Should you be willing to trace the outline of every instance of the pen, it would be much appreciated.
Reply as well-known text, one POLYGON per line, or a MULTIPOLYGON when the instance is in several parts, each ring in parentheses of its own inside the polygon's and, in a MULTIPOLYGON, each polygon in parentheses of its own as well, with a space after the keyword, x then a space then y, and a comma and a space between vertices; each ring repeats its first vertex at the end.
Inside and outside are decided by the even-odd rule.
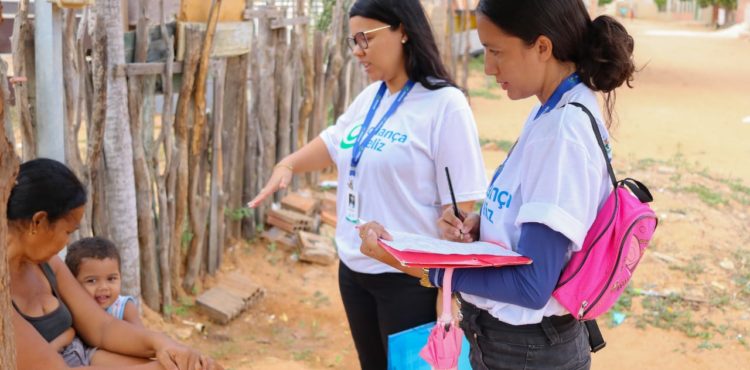
MULTIPOLYGON (((459 220, 463 221, 463 219, 459 211, 455 197, 454 191, 452 185, 450 174, 448 167, 445 167, 445 171, 451 197, 454 214, 459 220)), ((463 234, 462 230, 458 230, 462 236, 463 234)))

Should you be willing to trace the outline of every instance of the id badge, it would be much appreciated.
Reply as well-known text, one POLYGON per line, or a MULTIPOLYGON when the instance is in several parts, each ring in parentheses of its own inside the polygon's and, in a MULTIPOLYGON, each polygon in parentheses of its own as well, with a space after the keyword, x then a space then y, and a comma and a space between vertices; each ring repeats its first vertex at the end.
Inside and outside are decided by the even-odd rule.
POLYGON ((347 188, 347 192, 345 200, 347 201, 346 214, 346 220, 357 225, 359 221, 359 202, 360 200, 354 188, 352 179, 351 178, 347 188))

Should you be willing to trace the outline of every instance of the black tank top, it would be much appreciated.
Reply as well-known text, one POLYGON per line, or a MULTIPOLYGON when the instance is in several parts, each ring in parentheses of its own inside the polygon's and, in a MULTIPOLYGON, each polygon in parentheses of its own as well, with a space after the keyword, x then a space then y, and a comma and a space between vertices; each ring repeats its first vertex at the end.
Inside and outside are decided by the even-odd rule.
POLYGON ((72 327, 73 322, 71 313, 67 307, 60 298, 57 288, 57 280, 50 266, 46 263, 40 265, 44 274, 51 286, 53 295, 57 298, 59 305, 57 309, 45 315, 38 317, 31 317, 26 315, 20 311, 13 301, 13 305, 17 312, 33 326, 42 336, 46 340, 50 342, 56 338, 68 329, 72 327))

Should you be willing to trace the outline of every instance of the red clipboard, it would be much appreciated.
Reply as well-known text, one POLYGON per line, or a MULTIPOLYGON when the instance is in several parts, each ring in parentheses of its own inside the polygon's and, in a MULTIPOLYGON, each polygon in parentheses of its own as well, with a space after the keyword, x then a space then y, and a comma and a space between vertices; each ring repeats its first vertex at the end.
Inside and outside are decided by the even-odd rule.
POLYGON ((419 252, 399 251, 387 245, 387 241, 378 240, 378 244, 398 260, 403 266, 425 268, 469 268, 494 267, 531 264, 532 260, 528 257, 520 256, 473 255, 441 254, 419 252))

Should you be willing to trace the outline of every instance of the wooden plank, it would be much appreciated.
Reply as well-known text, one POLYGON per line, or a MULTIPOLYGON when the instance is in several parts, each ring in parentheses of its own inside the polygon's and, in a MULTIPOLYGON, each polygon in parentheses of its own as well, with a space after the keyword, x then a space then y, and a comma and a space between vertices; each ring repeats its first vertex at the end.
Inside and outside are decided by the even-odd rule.
MULTIPOLYGON (((212 1, 208 0, 182 0, 178 16, 178 20, 192 22, 206 22, 210 12, 212 1)), ((222 0, 221 6, 221 10, 219 14, 219 22, 241 21, 246 7, 246 0, 222 0)))
MULTIPOLYGON (((251 39, 253 24, 252 22, 225 22, 217 25, 211 57, 228 57, 242 55, 249 53, 251 49, 251 39)), ((185 49, 185 34, 188 29, 197 30, 204 32, 206 28, 205 23, 178 22, 177 27, 177 47, 176 60, 179 61, 183 60, 185 49)))
POLYGON ((309 17, 303 16, 304 17, 282 18, 277 18, 271 21, 271 29, 278 29, 292 26, 301 25, 305 25, 310 23, 309 17))
POLYGON ((296 193, 290 193, 281 199, 281 204, 283 208, 302 213, 309 216, 313 214, 316 210, 318 205, 318 201, 316 199, 296 193))
MULTIPOLYGON (((114 73, 116 77, 121 77, 125 76, 130 77, 142 75, 158 75, 164 73, 167 64, 163 62, 155 62, 153 63, 129 63, 116 65, 115 68, 114 73)), ((173 73, 182 73, 183 62, 174 62, 172 65, 173 73)))
POLYGON ((251 20, 257 18, 280 18, 283 14, 281 10, 273 8, 266 8, 260 7, 262 8, 250 9, 246 9, 243 13, 243 20, 251 20))

